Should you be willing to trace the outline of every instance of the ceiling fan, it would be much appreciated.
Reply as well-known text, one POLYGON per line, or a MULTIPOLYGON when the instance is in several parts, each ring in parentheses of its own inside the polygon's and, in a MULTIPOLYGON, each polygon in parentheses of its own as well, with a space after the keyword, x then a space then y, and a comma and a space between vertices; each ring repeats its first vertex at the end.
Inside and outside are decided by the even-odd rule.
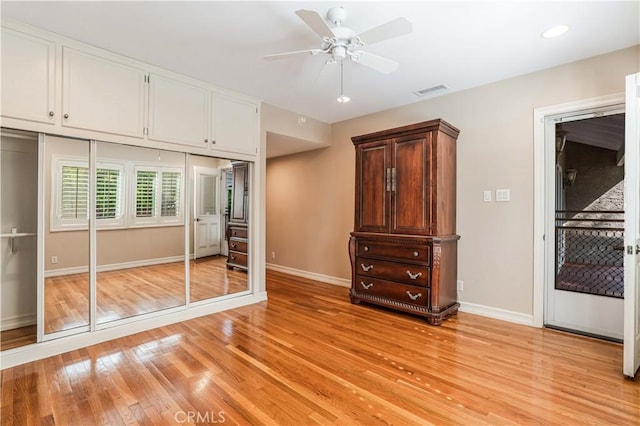
POLYGON ((263 58, 269 60, 285 59, 296 55, 307 54, 313 55, 326 54, 330 56, 327 60, 326 64, 340 63, 349 56, 354 61, 382 73, 388 74, 396 70, 399 64, 393 60, 361 50, 363 47, 389 39, 411 33, 413 24, 404 18, 399 18, 373 28, 367 31, 357 34, 349 28, 341 26, 347 15, 345 7, 334 7, 328 10, 326 22, 316 11, 301 9, 295 12, 308 26, 322 38, 322 44, 319 48, 268 55, 263 58))

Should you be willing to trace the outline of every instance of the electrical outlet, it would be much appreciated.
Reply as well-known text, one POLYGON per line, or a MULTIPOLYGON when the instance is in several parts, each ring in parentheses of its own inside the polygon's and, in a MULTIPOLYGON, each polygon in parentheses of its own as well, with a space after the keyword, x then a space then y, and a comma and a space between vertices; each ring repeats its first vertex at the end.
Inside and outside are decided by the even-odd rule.
POLYGON ((508 189, 496 189, 496 202, 506 202, 510 201, 510 190, 508 189))
POLYGON ((271 253, 271 258, 274 259, 276 258, 276 253, 277 252, 273 251, 271 253))
POLYGON ((53 264, 57 264, 58 262, 58 257, 56 256, 52 256, 51 259, 51 263, 53 264))
POLYGON ((492 200, 492 191, 490 190, 484 190, 483 193, 483 201, 486 202, 491 202, 492 200))
POLYGON ((457 291, 463 291, 463 280, 457 280, 457 291))

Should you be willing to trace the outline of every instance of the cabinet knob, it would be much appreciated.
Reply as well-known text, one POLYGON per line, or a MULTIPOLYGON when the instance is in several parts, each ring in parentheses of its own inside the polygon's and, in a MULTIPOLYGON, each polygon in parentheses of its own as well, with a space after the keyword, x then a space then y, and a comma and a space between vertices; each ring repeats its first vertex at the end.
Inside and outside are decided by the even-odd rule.
POLYGON ((415 251, 414 250, 413 255, 414 257, 418 257, 419 256, 419 252, 415 251))
POLYGON ((211 141, 212 144, 216 144, 216 141, 214 140, 211 141))
POLYGON ((49 111, 48 115, 51 117, 53 117, 55 115, 54 111, 49 111))
POLYGON ((208 143, 208 138, 205 138, 204 141, 204 143, 208 143))
POLYGON ((69 114, 64 114, 64 118, 67 119, 69 118, 69 114))
POLYGON ((364 250, 365 252, 369 251, 369 247, 368 246, 364 246, 364 250))

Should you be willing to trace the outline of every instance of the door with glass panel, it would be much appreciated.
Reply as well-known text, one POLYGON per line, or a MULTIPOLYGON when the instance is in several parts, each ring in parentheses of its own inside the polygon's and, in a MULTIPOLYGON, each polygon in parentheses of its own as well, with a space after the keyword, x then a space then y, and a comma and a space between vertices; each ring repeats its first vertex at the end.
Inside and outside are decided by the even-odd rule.
POLYGON ((222 229, 221 226, 218 190, 219 190, 219 170, 210 168, 198 167, 194 167, 195 195, 195 229, 194 236, 195 258, 217 255, 220 254, 222 229))

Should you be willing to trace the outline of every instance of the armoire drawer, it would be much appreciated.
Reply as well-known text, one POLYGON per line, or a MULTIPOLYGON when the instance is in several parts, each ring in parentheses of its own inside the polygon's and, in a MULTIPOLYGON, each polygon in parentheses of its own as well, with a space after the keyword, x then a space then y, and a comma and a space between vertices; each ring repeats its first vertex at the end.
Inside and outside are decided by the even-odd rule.
POLYGON ((385 261, 367 258, 358 257, 356 260, 356 273, 360 275, 405 283, 412 285, 427 287, 430 283, 430 269, 424 266, 394 262, 385 261))
POLYGON ((358 293, 386 298, 415 305, 424 306, 428 306, 429 300, 429 288, 391 282, 386 281, 364 276, 357 276, 354 290, 358 293))
POLYGON ((238 240, 234 238, 229 239, 229 249, 231 250, 240 252, 245 253, 247 252, 247 241, 245 240, 238 240))
POLYGON ((230 226, 229 229, 230 235, 229 235, 232 239, 233 237, 240 238, 247 238, 247 228, 230 226))
POLYGON ((247 254, 234 251, 229 251, 228 259, 228 263, 231 264, 240 266, 247 267, 248 262, 247 261, 247 254))
POLYGON ((425 263, 428 265, 430 261, 430 247, 426 245, 406 245, 395 243, 387 243, 378 241, 362 240, 358 240, 357 253, 358 256, 376 257, 382 257, 421 262, 425 263))

